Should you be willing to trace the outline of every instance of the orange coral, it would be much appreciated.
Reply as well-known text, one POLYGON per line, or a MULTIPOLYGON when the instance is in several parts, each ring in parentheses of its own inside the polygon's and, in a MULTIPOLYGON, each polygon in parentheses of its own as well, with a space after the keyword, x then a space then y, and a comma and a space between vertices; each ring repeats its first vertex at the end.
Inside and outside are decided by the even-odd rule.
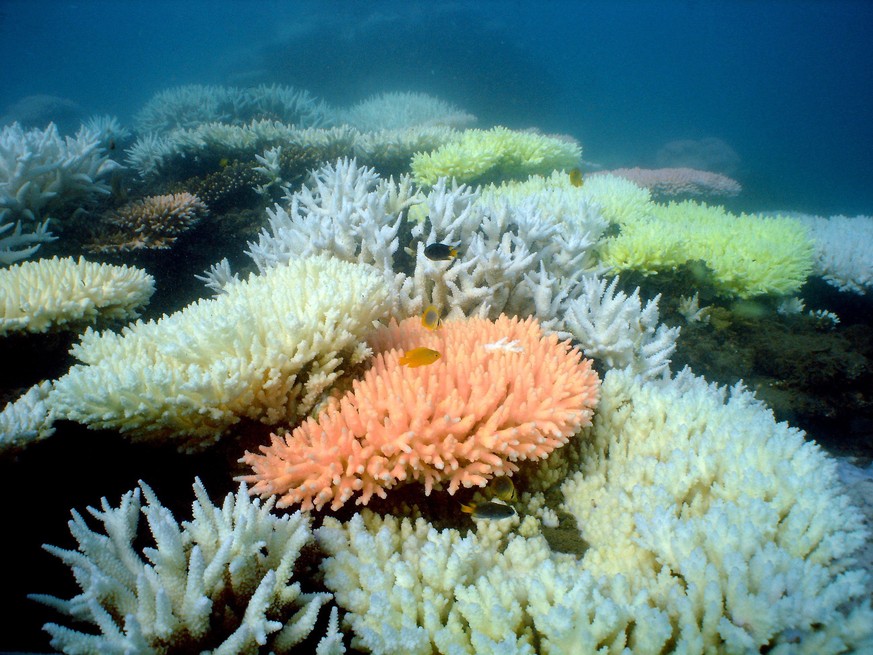
POLYGON ((367 504, 374 493, 384 498, 388 489, 406 480, 422 481, 428 495, 436 483, 447 483, 451 495, 461 487, 484 486, 493 475, 517 472, 516 461, 543 458, 589 423, 599 396, 599 377, 579 351, 552 335, 544 336, 536 319, 521 320, 502 316, 496 321, 473 319, 448 322, 435 332, 425 329, 415 317, 379 330, 369 342, 376 352, 372 366, 344 397, 331 403, 317 419, 308 419, 287 436, 272 435, 271 445, 259 447, 262 454, 247 452, 240 461, 252 465, 253 474, 237 478, 253 485, 251 491, 262 496, 279 495, 278 507, 301 503, 303 509, 320 508, 329 503, 335 511, 359 491, 358 504, 367 504), (421 346, 437 350, 443 356, 430 365, 411 368, 398 363, 404 351, 421 346))

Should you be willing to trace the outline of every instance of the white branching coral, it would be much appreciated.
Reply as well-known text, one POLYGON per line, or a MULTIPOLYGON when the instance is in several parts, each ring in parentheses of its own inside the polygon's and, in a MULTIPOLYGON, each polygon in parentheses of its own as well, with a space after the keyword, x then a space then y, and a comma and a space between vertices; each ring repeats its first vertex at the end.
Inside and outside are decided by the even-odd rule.
POLYGON ((148 303, 154 291, 154 279, 144 271, 133 267, 94 263, 82 259, 56 258, 21 263, 0 271, 0 336, 21 331, 37 333, 60 327, 78 328, 101 319, 131 319, 139 316, 138 310, 148 303))
POLYGON ((54 433, 53 418, 50 413, 46 400, 53 383, 49 381, 45 381, 31 387, 15 401, 8 403, 0 413, 0 453, 25 447, 30 443, 50 436, 54 433))
POLYGON ((675 350, 680 328, 659 324, 658 305, 660 294, 642 306, 638 288, 629 296, 622 291, 617 291, 618 277, 613 278, 611 282, 593 277, 583 279, 581 295, 568 303, 564 325, 579 342, 585 355, 601 361, 610 368, 626 368, 649 379, 669 372, 670 357, 675 350))
MULTIPOLYGON (((236 494, 228 494, 220 506, 213 505, 199 479, 194 482, 193 520, 179 523, 145 483, 124 495, 118 507, 112 507, 104 497, 100 508, 88 507, 88 512, 101 524, 98 532, 91 529, 83 516, 74 509, 69 528, 78 545, 75 550, 48 545, 44 547, 70 567, 82 592, 68 600, 36 593, 29 597, 52 607, 76 623, 74 628, 48 622, 43 628, 52 636, 52 646, 65 653, 152 654, 173 652, 174 648, 224 655, 257 654, 266 646, 274 653, 286 653, 311 634, 321 607, 331 599, 327 592, 305 593, 295 575, 295 565, 303 548, 312 540, 309 517, 300 513, 278 515, 271 513, 273 502, 251 499, 244 484, 236 494), (144 515, 155 546, 139 549, 140 515, 144 515), (147 502, 142 506, 141 491, 147 502)), ((334 614, 332 633, 325 638, 333 643, 319 652, 339 653, 334 614)))
POLYGON ((386 319, 390 308, 389 291, 382 276, 371 267, 346 263, 327 256, 301 258, 228 286, 217 298, 199 300, 180 311, 155 321, 139 322, 124 328, 121 333, 87 331, 71 353, 81 361, 56 382, 49 401, 56 416, 86 423, 89 427, 118 429, 140 439, 172 439, 181 450, 195 450, 211 444, 243 417, 270 424, 292 422, 312 410, 351 364, 361 363, 370 353, 364 339, 376 322, 386 319))
POLYGON ((833 216, 829 218, 803 215, 792 215, 807 225, 814 245, 814 272, 839 290, 861 294, 869 293, 873 287, 873 217, 867 216, 848 217, 844 216, 833 216))
POLYGON ((36 129, 24 130, 16 122, 0 130, 0 222, 22 220, 37 224, 51 213, 57 212, 72 203, 85 201, 97 195, 110 193, 110 189, 104 178, 119 166, 109 158, 101 141, 101 135, 84 127, 73 137, 61 138, 53 123, 43 130, 36 129))

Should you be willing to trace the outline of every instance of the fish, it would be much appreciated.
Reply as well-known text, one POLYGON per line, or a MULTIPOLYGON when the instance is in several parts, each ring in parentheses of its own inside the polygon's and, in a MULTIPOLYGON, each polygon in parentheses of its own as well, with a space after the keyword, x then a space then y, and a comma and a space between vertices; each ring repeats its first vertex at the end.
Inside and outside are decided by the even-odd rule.
POLYGON ((509 518, 516 515, 516 510, 511 506, 492 501, 488 501, 483 503, 473 503, 461 506, 462 512, 470 514, 475 519, 493 519, 497 520, 502 519, 509 518))
POLYGON ((406 351, 399 359, 399 364, 412 368, 429 365, 438 360, 441 356, 440 352, 424 347, 419 347, 406 351))
POLYGON ((438 309, 433 305, 429 305, 424 311, 421 316, 421 322, 422 326, 429 330, 437 330, 442 324, 438 309))
POLYGON ((575 187, 583 187, 583 176, 582 171, 578 168, 574 168, 569 171, 569 177, 571 185, 575 187))
POLYGON ((226 168, 230 163, 230 162, 229 158, 225 157, 224 157, 219 160, 219 166, 222 168, 226 168))
POLYGON ((504 501, 512 501, 516 500, 516 490, 510 477, 504 476, 500 476, 493 480, 490 486, 493 490, 496 497, 504 501))
POLYGON ((455 258, 458 254, 457 248, 441 243, 431 243, 424 248, 424 253, 427 258, 434 261, 443 261, 455 258))

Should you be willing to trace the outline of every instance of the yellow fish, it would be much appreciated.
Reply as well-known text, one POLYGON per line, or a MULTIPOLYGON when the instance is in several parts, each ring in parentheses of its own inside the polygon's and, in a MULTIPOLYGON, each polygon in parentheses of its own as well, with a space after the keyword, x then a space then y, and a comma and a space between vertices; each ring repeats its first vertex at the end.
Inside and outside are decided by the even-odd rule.
POLYGON ((230 164, 230 160, 226 157, 224 157, 219 160, 219 165, 222 169, 226 167, 230 164))
POLYGON ((501 476, 494 479, 491 485, 496 496, 503 501, 514 501, 516 498, 516 491, 512 480, 506 476, 501 476))
POLYGON ((581 170, 578 168, 574 168, 570 170, 569 175, 571 185, 575 187, 583 187, 583 176, 581 170))
POLYGON ((425 347, 419 347, 407 351, 400 357, 399 362, 400 364, 411 368, 429 365, 438 360, 441 356, 439 352, 425 347))
POLYGON ((434 305, 429 305, 424 311, 421 316, 421 320, 422 326, 429 330, 436 330, 441 326, 442 322, 437 309, 434 305))

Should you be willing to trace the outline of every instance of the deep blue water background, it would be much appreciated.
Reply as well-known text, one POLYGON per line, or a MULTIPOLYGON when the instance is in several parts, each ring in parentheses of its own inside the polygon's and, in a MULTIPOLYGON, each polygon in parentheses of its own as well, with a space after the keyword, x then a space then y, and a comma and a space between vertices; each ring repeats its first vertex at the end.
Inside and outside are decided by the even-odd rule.
POLYGON ((574 134, 583 144, 585 159, 609 166, 654 166, 656 151, 671 140, 717 137, 729 144, 742 158, 735 175, 744 185, 743 209, 794 209, 826 214, 873 214, 873 93, 869 69, 873 61, 873 2, 837 0, 510 2, 428 3, 392 2, 51 2, 4 0, 0 7, 0 112, 28 94, 49 94, 74 100, 86 115, 110 112, 129 124, 131 117, 155 92, 174 85, 197 83, 244 85, 275 82, 303 87, 333 103, 348 104, 385 89, 425 91, 452 101, 479 115, 481 125, 501 124, 574 134))

